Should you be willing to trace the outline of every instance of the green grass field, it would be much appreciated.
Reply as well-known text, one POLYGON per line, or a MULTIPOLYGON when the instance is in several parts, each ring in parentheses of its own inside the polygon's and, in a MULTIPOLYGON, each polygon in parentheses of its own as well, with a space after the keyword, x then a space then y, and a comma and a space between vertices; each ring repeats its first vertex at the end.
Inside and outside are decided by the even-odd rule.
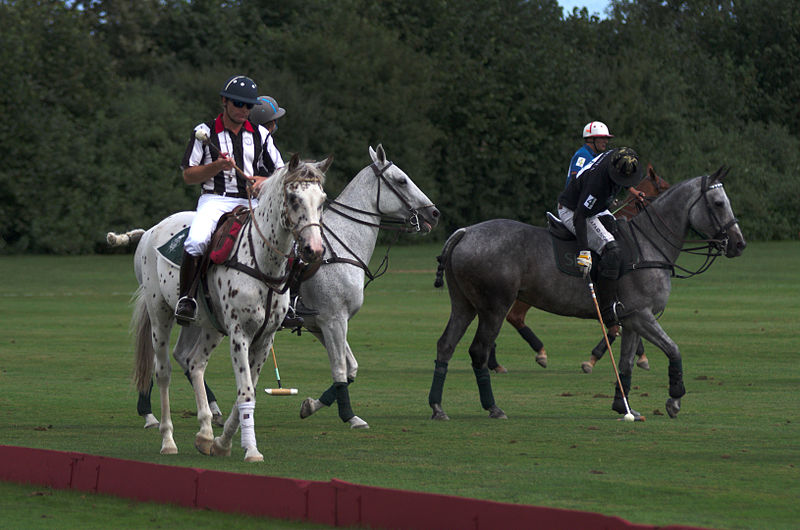
MULTIPOLYGON (((491 500, 594 511, 653 525, 679 524, 723 528, 798 528, 800 487, 800 385, 795 338, 800 330, 800 278, 794 267, 800 260, 798 242, 752 243, 740 259, 720 259, 708 272, 689 280, 674 280, 671 301, 660 322, 682 350, 687 391, 678 419, 668 419, 663 408, 667 393, 667 362, 663 353, 646 344, 652 370, 635 370, 630 403, 647 417, 646 423, 624 424, 610 409, 614 375, 607 355, 588 376, 579 368, 600 336, 597 322, 562 318, 531 310, 527 322, 544 342, 550 359, 547 370, 535 365, 532 352, 509 325, 498 338, 498 357, 510 373, 491 377, 497 403, 510 416, 508 421, 490 420, 481 408, 467 352, 471 328, 451 362, 443 397, 450 422, 431 422, 427 401, 437 340, 450 314, 447 291, 432 288, 438 245, 392 248, 389 272, 367 288, 365 306, 351 322, 349 338, 360 364, 359 377, 350 390, 355 412, 370 423, 371 430, 351 431, 339 420, 334 406, 302 421, 297 414, 303 397, 318 396, 331 382, 326 352, 311 335, 278 334, 276 348, 283 385, 300 388, 298 397, 260 397, 256 411, 256 434, 265 463, 246 466, 237 436, 231 458, 205 458, 192 447, 197 426, 193 396, 187 380, 177 372, 171 390, 178 456, 161 457, 159 432, 145 429, 135 410, 136 394, 131 384, 130 297, 135 288, 131 255, 72 257, 0 257, 0 418, 3 444, 81 452, 181 466, 317 480, 339 479, 369 485, 441 493, 491 500)), ((70 519, 57 507, 74 492, 37 495, 41 488, 3 485, 3 513, 45 503, 50 514, 68 528, 70 519)), ((236 395, 225 341, 212 359, 206 376, 226 412, 236 395)), ((145 520, 180 528, 182 518, 161 506, 145 508, 145 520)), ((112 504, 73 521, 85 528, 96 512, 99 525, 116 507, 112 504)), ((259 388, 276 386, 273 371, 265 367, 259 388)), ((119 501, 91 495, 89 503, 104 506, 119 501)), ((19 521, 20 527, 46 524, 36 517, 19 521)))

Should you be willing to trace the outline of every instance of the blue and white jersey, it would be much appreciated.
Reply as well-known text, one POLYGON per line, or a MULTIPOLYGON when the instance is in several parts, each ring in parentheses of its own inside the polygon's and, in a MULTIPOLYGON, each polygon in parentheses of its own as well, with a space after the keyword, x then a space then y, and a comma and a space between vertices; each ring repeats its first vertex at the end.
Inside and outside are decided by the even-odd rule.
POLYGON ((592 161, 597 155, 590 147, 585 144, 572 156, 565 183, 565 188, 569 184, 570 180, 574 177, 592 161))

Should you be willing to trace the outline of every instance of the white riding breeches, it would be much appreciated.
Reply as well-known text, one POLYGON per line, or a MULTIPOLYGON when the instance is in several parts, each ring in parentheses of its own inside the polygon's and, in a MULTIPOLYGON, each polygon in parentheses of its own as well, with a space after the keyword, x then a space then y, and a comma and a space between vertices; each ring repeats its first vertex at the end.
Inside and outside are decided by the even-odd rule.
MULTIPOLYGON (((185 251, 194 256, 199 256, 204 253, 210 241, 211 236, 221 216, 226 213, 231 211, 237 206, 248 206, 248 200, 244 199, 211 194, 202 194, 198 200, 197 211, 184 244, 185 251)), ((253 207, 257 207, 257 200, 253 198, 253 207)))
MULTIPOLYGON (((612 216, 609 210, 605 210, 587 219, 587 242, 591 250, 601 254, 606 244, 616 239, 613 236, 605 227, 602 223, 599 218, 605 215, 612 216)), ((575 235, 574 218, 574 212, 566 207, 559 206, 558 213, 560 219, 571 232, 575 235)))

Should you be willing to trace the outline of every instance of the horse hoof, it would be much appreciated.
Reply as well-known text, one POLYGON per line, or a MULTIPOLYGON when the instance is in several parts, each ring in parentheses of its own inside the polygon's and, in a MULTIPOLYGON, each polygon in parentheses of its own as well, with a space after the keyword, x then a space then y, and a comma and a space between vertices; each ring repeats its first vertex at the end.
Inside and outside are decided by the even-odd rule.
POLYGON ((442 407, 438 404, 432 405, 433 413, 431 419, 434 420, 439 420, 444 421, 450 419, 448 415, 443 411, 442 407))
POLYGON ((546 354, 543 350, 541 353, 537 354, 535 358, 535 362, 544 368, 547 368, 547 356, 546 354))
POLYGON ((231 452, 231 445, 226 446, 221 442, 220 437, 216 437, 213 442, 211 449, 211 456, 230 456, 231 452))
POLYGON ((667 398, 665 406, 666 410, 670 418, 675 418, 680 410, 680 399, 667 398))
POLYGON ((178 450, 176 445, 175 445, 173 441, 172 443, 166 443, 162 444, 162 448, 161 449, 160 454, 165 455, 167 455, 178 454, 178 450))
POLYGON ((636 363, 637 367, 641 368, 641 369, 649 371, 650 369, 649 362, 647 358, 642 359, 641 357, 636 363))
POLYGON ((504 411, 495 405, 489 409, 489 418, 496 419, 508 419, 507 415, 504 412, 504 411))
POLYGON ((504 367, 502 365, 498 365, 497 367, 493 369, 495 373, 500 374, 504 374, 508 373, 508 370, 504 367))
POLYGON ((593 369, 593 365, 588 361, 584 361, 581 365, 581 368, 583 372, 588 374, 592 373, 593 369))
POLYGON ((348 420, 351 429, 369 429, 369 424, 357 416, 354 416, 348 420))
POLYGON ((244 461, 248 463, 263 462, 264 458, 262 454, 254 447, 248 447, 245 451, 244 461))
POLYGON ((313 414, 323 406, 323 405, 319 400, 309 397, 303 401, 301 405, 300 414, 300 418, 303 419, 313 414))
POLYGON ((159 421, 158 420, 153 414, 149 413, 144 416, 145 420, 144 428, 147 429, 160 426, 159 425, 159 421))
POLYGON ((212 454, 213 439, 201 437, 200 435, 197 435, 195 441, 195 446, 198 451, 202 454, 209 456, 212 454))
POLYGON ((214 425, 220 427, 224 427, 225 423, 224 417, 223 417, 222 413, 216 413, 212 415, 211 421, 212 425, 214 425))

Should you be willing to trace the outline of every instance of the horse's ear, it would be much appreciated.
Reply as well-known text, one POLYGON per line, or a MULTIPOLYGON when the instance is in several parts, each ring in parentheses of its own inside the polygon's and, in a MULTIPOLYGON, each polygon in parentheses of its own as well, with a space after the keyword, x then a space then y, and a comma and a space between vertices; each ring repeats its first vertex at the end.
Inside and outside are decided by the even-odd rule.
POLYGON ((725 167, 724 173, 719 176, 718 181, 721 182, 728 174, 731 169, 731 168, 729 165, 726 169, 725 167))
POLYGON ((724 178, 724 175, 720 176, 725 168, 724 165, 718 168, 709 178, 710 182, 716 182, 720 181, 723 176, 724 178))
POLYGON ((300 163, 300 158, 298 153, 294 153, 291 158, 289 164, 288 168, 289 172, 291 172, 295 171, 298 167, 300 163))
POLYGON ((316 167, 324 174, 325 174, 332 164, 334 157, 335 156, 331 155, 324 160, 320 162, 317 162, 316 167))
POLYGON ((386 161, 386 157, 385 152, 382 146, 382 144, 378 144, 376 151, 370 146, 369 150, 370 156, 374 162, 384 164, 386 161))

